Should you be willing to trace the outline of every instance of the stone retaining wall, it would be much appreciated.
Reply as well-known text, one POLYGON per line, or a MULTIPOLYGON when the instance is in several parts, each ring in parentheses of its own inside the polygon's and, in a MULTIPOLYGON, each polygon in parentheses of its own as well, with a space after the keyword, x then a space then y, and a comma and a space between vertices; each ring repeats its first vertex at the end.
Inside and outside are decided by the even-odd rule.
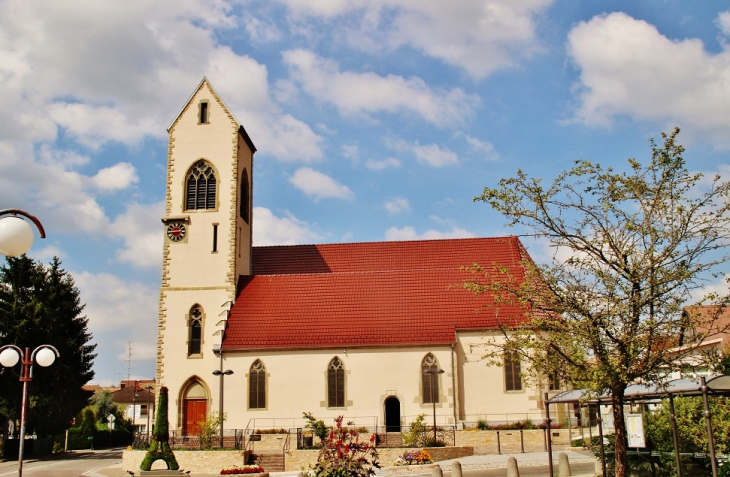
MULTIPOLYGON (((476 453, 483 454, 512 453, 520 453, 524 444, 524 452, 540 452, 546 449, 546 440, 545 430, 539 429, 523 430, 521 434, 519 430, 468 430, 456 431, 456 445, 461 446, 471 446, 476 448, 476 453)), ((568 429, 551 429, 552 442, 553 446, 570 446, 570 434, 568 429)))
MULTIPOLYGON (((181 469, 189 470, 193 473, 210 473, 219 474, 221 469, 230 467, 243 465, 243 452, 239 450, 225 451, 194 451, 179 450, 174 452, 177 461, 181 469)), ((146 451, 140 450, 125 450, 123 453, 123 461, 122 468, 137 473, 146 454, 146 451)), ((164 469, 168 468, 163 460, 158 460, 152 465, 152 470, 164 469)))
MULTIPOLYGON (((286 453, 286 471, 304 471, 315 465, 319 454, 319 450, 292 450, 286 453)), ((424 448, 431 455, 434 462, 458 458, 474 454, 473 447, 466 446, 462 447, 448 447, 424 448)), ((381 466, 392 466, 396 459, 406 453, 415 450, 420 450, 420 448, 378 448, 378 460, 381 466)))

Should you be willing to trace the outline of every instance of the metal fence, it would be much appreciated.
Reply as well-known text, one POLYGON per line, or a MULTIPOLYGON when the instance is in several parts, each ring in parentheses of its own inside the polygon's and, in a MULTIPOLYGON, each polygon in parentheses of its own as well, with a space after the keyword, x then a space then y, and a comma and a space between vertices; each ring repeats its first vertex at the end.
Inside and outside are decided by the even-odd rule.
MULTIPOLYGON (((171 449, 176 450, 186 449, 190 450, 213 449, 233 449, 242 450, 244 441, 244 430, 240 429, 225 429, 222 441, 220 434, 208 435, 202 433, 196 434, 183 434, 182 432, 172 431, 169 434, 168 441, 171 449)), ((151 435, 145 432, 139 432, 134 434, 132 447, 136 449, 148 449, 150 443, 151 435)))
MULTIPOLYGON (((375 443, 377 447, 389 448, 414 447, 455 446, 456 426, 437 426, 434 434, 434 426, 401 426, 397 429, 384 426, 373 426, 356 429, 360 433, 375 434, 376 438, 375 443)), ((317 448, 323 445, 320 439, 302 428, 296 428, 296 445, 297 449, 317 448)))

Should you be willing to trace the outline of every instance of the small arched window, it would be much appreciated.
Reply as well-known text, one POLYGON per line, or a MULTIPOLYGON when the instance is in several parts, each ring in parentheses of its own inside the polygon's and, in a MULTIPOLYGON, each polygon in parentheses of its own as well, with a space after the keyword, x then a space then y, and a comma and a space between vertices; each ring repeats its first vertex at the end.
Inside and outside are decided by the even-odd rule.
POLYGON ((204 160, 199 160, 190 169, 186 177, 186 199, 185 210, 212 209, 216 209, 216 198, 217 182, 214 169, 211 164, 204 160))
POLYGON ((189 328, 188 351, 188 355, 201 355, 202 335, 202 323, 203 313, 201 307, 196 305, 191 310, 189 316, 189 328))
POLYGON ((438 362, 433 354, 429 353, 424 358, 421 365, 422 389, 423 403, 439 403, 439 373, 436 372, 439 370, 438 362))
POLYGON ((345 407, 345 397, 344 366, 339 357, 334 357, 330 362, 328 369, 328 407, 345 407))
POLYGON ((249 178, 247 170, 244 169, 241 181, 240 215, 242 219, 248 224, 250 215, 250 193, 249 178))
POLYGON ((257 359, 251 366, 249 374, 249 409, 262 409, 266 408, 266 370, 262 362, 257 359))

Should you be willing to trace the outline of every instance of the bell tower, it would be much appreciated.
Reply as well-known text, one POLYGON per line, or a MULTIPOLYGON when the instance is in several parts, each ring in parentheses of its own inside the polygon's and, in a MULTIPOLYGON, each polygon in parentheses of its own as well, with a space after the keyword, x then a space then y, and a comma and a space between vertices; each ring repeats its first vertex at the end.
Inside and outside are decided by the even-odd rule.
MULTIPOLYGON (((171 405, 175 400, 175 392, 186 387, 184 381, 192 374, 206 376, 219 365, 216 351, 221 342, 228 304, 234 300, 238 276, 251 274, 253 157, 256 149, 246 131, 235 118, 208 80, 204 78, 167 130, 169 135, 165 214, 162 220, 164 237, 162 274, 158 325, 157 382, 170 388, 171 405), (179 364, 168 370, 165 364, 171 360, 179 364), (171 373, 186 373, 178 377, 171 373), (189 363, 180 367, 181 360, 189 363)), ((183 396, 178 396, 178 411, 184 415, 183 396)), ((185 416, 178 415, 178 427, 182 425, 185 416)))

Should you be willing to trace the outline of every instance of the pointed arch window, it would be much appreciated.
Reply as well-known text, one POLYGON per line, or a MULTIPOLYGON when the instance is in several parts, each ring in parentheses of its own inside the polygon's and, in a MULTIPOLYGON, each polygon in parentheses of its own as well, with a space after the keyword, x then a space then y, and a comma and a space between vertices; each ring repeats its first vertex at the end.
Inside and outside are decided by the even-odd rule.
POLYGON ((257 359, 251 366, 249 374, 249 409, 266 409, 266 371, 265 367, 261 361, 257 359))
POLYGON ((249 178, 248 173, 246 169, 244 169, 241 181, 240 215, 242 219, 248 224, 250 215, 250 193, 249 178))
POLYGON ((203 313, 201 307, 196 305, 196 306, 192 308, 189 314, 189 328, 188 351, 188 356, 200 355, 202 350, 202 325, 203 313))
POLYGON ((186 177, 186 199, 185 210, 193 210, 216 209, 216 201, 217 181, 214 169, 211 164, 204 160, 198 160, 191 168, 186 177))
POLYGON ((504 357, 505 387, 506 391, 522 391, 521 365, 519 355, 515 352, 505 352, 504 357))
POLYGON ((432 353, 428 353, 424 358, 421 365, 422 390, 423 404, 439 403, 439 374, 435 372, 439 369, 438 361, 432 353), (424 371, 429 371, 428 373, 424 371))
POLYGON ((334 357, 330 362, 328 369, 328 407, 345 407, 345 384, 344 379, 345 373, 343 364, 339 357, 334 357))

